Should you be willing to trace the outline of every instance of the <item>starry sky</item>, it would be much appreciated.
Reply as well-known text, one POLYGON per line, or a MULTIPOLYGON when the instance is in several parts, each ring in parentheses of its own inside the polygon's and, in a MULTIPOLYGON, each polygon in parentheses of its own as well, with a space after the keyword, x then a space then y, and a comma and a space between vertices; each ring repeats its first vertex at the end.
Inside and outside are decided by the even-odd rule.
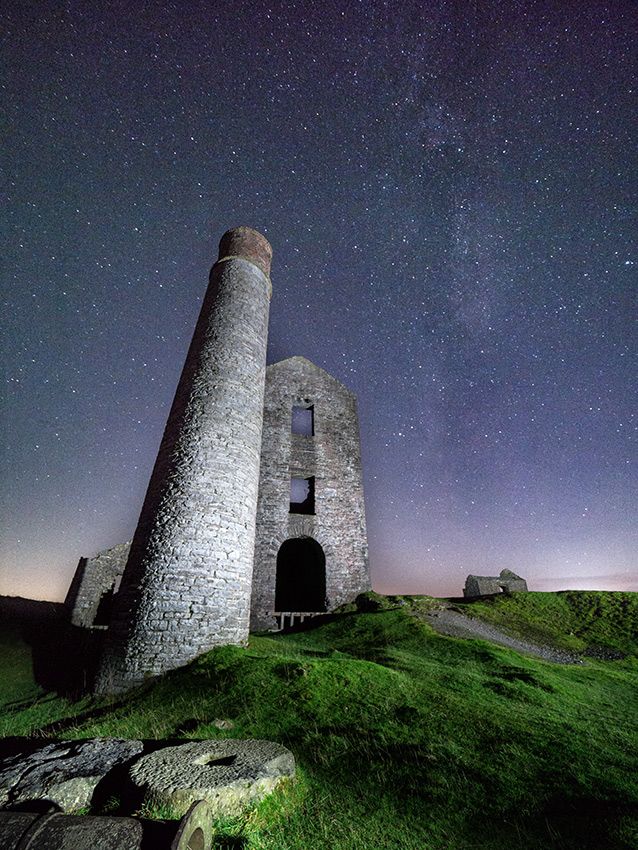
POLYGON ((379 591, 459 595, 467 573, 494 574, 506 567, 527 577, 530 589, 638 589, 635 180, 636 3, 585 0, 277 1, 8 0, 1 12, 8 65, 2 89, 8 108, 5 184, 8 197, 2 301, 5 321, 0 593, 62 600, 78 559, 131 537, 222 232, 241 223, 262 230, 274 247, 269 362, 301 353, 358 393, 373 585, 379 591))

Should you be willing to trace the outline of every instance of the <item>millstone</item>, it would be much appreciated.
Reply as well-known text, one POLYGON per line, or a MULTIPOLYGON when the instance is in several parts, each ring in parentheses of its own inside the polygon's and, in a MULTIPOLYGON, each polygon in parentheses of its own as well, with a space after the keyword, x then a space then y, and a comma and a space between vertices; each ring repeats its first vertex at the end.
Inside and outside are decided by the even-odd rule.
POLYGON ((236 814, 271 793, 285 778, 294 776, 295 764, 293 754, 280 744, 262 740, 232 740, 226 739, 194 742, 162 749, 140 758, 129 770, 129 779, 143 794, 145 800, 153 804, 169 807, 175 815, 183 815, 195 800, 206 800, 213 815, 236 814))
POLYGON ((71 812, 90 805, 97 785, 114 768, 128 761, 143 751, 142 741, 114 739, 107 738, 52 743, 27 755, 22 754, 0 761, 0 805, 4 805, 35 800, 48 800, 56 804, 65 812, 71 812))

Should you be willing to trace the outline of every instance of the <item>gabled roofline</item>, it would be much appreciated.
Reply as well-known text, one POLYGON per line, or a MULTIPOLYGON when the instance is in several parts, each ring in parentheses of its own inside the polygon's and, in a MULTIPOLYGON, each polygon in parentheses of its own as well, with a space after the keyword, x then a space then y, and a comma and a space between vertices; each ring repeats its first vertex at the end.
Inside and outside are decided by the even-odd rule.
POLYGON ((288 364, 303 363, 311 367, 314 371, 319 372, 351 397, 356 398, 355 393, 335 377, 322 368, 305 357, 300 355, 296 355, 273 363, 267 366, 267 371, 273 371, 279 367, 284 367, 288 364))

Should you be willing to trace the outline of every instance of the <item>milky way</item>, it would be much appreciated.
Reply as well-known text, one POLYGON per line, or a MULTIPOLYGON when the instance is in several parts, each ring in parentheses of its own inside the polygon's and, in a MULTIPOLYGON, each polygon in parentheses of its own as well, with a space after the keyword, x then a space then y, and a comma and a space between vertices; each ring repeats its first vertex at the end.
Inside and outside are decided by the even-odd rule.
POLYGON ((269 362, 300 353, 338 377, 359 396, 373 583, 378 590, 458 595, 467 572, 494 574, 506 566, 525 576, 533 590, 585 587, 638 590, 636 491, 636 295, 634 102, 638 16, 633 2, 350 2, 36 2, 6 2, 3 17, 9 72, 3 87, 9 110, 6 166, 9 208, 2 311, 8 323, 2 502, 3 534, 0 592, 62 599, 78 558, 131 537, 221 233, 241 223, 265 232, 274 249, 269 362))

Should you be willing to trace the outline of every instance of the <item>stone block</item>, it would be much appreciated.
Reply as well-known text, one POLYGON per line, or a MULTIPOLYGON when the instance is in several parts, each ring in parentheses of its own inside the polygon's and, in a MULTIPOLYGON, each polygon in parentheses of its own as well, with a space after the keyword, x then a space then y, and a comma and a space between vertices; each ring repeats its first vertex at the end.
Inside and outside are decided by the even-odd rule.
POLYGON ((98 783, 115 768, 124 764, 141 753, 143 749, 142 741, 106 738, 52 743, 26 756, 22 754, 0 761, 0 806, 37 800, 50 800, 67 813, 89 806, 98 783))
POLYGON ((130 769, 129 778, 147 801, 168 807, 177 815, 183 815, 194 801, 203 800, 207 802, 213 815, 237 815, 269 794, 285 779, 294 777, 295 763, 292 753, 280 744, 262 740, 232 740, 226 739, 194 742, 163 749, 142 757, 130 769))

